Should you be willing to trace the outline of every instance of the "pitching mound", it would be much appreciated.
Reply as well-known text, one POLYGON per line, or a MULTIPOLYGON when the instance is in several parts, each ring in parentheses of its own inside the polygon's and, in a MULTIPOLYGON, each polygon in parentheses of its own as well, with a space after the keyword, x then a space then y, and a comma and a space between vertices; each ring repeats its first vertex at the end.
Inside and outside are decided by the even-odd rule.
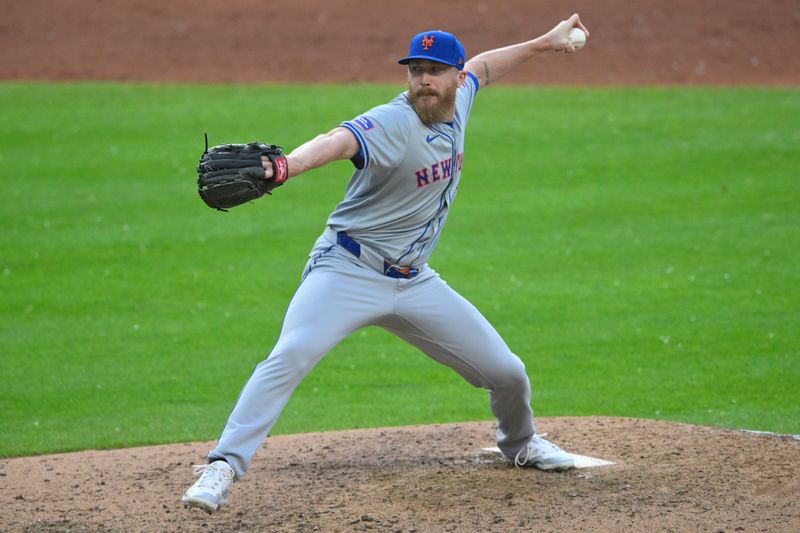
POLYGON ((616 465, 553 473, 515 468, 496 455, 481 450, 493 446, 493 424, 488 422, 336 432, 273 437, 259 453, 246 479, 235 485, 230 506, 213 515, 194 509, 184 509, 178 500, 191 482, 191 464, 200 462, 212 443, 198 443, 20 458, 0 461, 1 505, 0 531, 387 531, 391 532, 582 531, 800 531, 800 440, 704 427, 636 419, 568 417, 539 419, 538 428, 570 452, 612 460, 616 465))

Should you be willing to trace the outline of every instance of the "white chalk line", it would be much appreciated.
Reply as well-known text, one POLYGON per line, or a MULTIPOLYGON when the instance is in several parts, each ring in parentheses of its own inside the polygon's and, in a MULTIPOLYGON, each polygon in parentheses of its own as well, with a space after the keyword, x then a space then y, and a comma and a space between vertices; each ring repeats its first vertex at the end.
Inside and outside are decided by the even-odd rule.
POLYGON ((790 438, 795 440, 800 441, 800 435, 788 434, 782 434, 773 432, 765 431, 754 430, 744 429, 739 429, 739 431, 752 434, 784 438, 790 438))

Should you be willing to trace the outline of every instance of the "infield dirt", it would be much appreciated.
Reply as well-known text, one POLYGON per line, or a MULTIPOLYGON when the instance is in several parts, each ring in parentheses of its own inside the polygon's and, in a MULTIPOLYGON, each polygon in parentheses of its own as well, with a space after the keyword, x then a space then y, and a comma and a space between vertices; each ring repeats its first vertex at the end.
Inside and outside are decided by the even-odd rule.
MULTIPOLYGON (((800 531, 800 442, 794 439, 673 423, 615 418, 543 418, 538 428, 571 452, 614 460, 616 465, 556 474, 515 468, 480 449, 492 445, 493 425, 487 422, 273 437, 259 452, 247 477, 235 486, 231 506, 214 515, 181 508, 179 498, 192 481, 190 465, 201 461, 211 442, 0 460, 0 531, 369 531, 415 532, 554 531, 800 531)), ((404 72, 395 63, 412 33, 433 26, 458 33, 470 53, 534 37, 577 10, 592 32, 586 49, 569 57, 538 57, 506 82, 554 85, 797 85, 800 81, 800 0, 749 2, 677 0, 577 0, 567 4, 537 0, 363 2, 358 0, 230 1, 30 0, 4 3, 0 31, 0 78, 8 80, 111 80, 219 83, 324 82, 390 82, 402 87, 404 72)))
POLYGON ((567 3, 541 0, 406 0, 399 2, 348 0, 172 0, 165 2, 130 0, 27 0, 23 2, 4 2, 0 30, 0 78, 36 80, 127 80, 217 82, 395 82, 404 86, 404 71, 395 62, 405 52, 410 35, 426 29, 441 28, 458 34, 469 55, 535 37, 577 11, 592 33, 586 48, 566 59, 555 54, 544 55, 507 78, 508 83, 562 84, 704 84, 797 85, 800 81, 800 2, 796 0, 742 1, 718 0, 573 0, 567 3))

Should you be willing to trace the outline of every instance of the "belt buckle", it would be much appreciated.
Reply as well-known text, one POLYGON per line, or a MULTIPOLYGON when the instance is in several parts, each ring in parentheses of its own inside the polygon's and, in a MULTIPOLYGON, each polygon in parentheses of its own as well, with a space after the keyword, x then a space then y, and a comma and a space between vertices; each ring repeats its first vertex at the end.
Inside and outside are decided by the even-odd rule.
POLYGON ((403 278, 407 279, 415 277, 419 273, 419 269, 411 267, 403 267, 393 264, 386 260, 384 260, 384 275, 395 278, 403 278))

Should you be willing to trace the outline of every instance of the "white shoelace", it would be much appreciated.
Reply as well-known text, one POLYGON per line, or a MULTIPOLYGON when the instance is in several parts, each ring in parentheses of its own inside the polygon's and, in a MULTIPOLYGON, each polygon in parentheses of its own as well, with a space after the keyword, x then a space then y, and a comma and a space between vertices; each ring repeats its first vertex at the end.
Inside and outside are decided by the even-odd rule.
POLYGON ((205 488, 212 489, 219 484, 221 478, 225 476, 226 472, 221 471, 209 464, 203 464, 199 465, 193 465, 193 476, 201 476, 199 480, 195 483, 198 488, 205 488))
POLYGON ((543 438, 547 433, 535 434, 534 435, 526 446, 516 454, 514 461, 516 467, 519 468, 525 465, 528 461, 530 449, 530 444, 535 438, 541 447, 546 448, 551 451, 560 451, 560 449, 554 444, 548 441, 543 438))

